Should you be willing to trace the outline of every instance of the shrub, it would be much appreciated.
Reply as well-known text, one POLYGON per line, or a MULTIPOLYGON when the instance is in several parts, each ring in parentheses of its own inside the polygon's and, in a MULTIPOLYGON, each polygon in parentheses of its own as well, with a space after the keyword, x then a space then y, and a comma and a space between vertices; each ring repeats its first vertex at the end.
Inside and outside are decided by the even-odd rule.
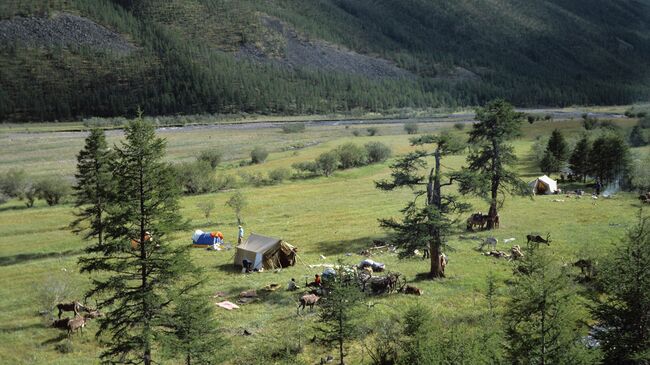
POLYGON ((597 119, 593 118, 590 118, 586 113, 582 115, 583 120, 582 123, 585 130, 592 130, 596 128, 598 124, 597 119))
POLYGON ((639 126, 643 129, 650 129, 650 117, 648 116, 641 118, 638 123, 639 126))
POLYGON ((353 130, 352 134, 357 137, 361 135, 361 134, 360 130, 356 129, 354 130, 353 130))
POLYGON ((184 193, 190 195, 207 193, 212 192, 216 185, 213 171, 210 164, 205 161, 197 161, 195 162, 188 162, 174 165, 174 170, 177 180, 177 182, 181 187, 184 193))
POLYGON ((269 154, 267 150, 264 147, 258 146, 251 151, 251 162, 254 164, 260 164, 264 162, 267 158, 269 154))
POLYGON ((531 114, 527 115, 527 121, 530 123, 528 124, 532 124, 534 123, 536 119, 534 115, 529 115, 531 114))
POLYGON ((74 350, 72 343, 69 339, 67 339, 62 342, 55 344, 55 348, 59 353, 63 354, 72 353, 74 350))
POLYGON ((374 136, 379 134, 379 129, 376 127, 370 127, 366 129, 369 136, 374 136))
POLYGON ((239 172, 239 175, 242 179, 246 185, 259 186, 265 185, 266 183, 266 179, 262 172, 251 172, 253 173, 245 172, 239 172))
POLYGON ((27 175, 24 170, 10 169, 7 173, 0 177, 0 192, 2 192, 7 196, 13 198, 21 198, 24 192, 28 185, 28 179, 27 175))
POLYGON ((404 124, 404 129, 409 135, 412 134, 417 134, 419 127, 419 126, 417 123, 413 122, 409 122, 404 124))
POLYGON ((215 179, 215 190, 224 190, 236 188, 238 186, 238 182, 236 176, 229 174, 220 174, 222 175, 218 175, 215 179))
POLYGON ((5 192, 0 191, 0 205, 6 203, 10 198, 9 196, 4 193, 5 192))
POLYGON ((313 161, 303 161, 305 162, 300 162, 292 164, 292 168, 304 174, 305 172, 309 175, 318 175, 319 173, 319 167, 317 163, 313 161))
POLYGON ((269 178, 272 183, 280 183, 285 180, 291 177, 292 173, 291 172, 288 168, 283 167, 279 167, 269 172, 269 178))
POLYGON ((217 150, 206 150, 202 152, 201 152, 197 158, 198 162, 199 161, 207 162, 210 165, 213 170, 218 166, 222 159, 222 152, 217 150))
POLYGON ((282 131, 287 134, 292 133, 297 133, 304 132, 306 128, 306 127, 305 123, 286 123, 282 125, 282 131))
POLYGON ((322 172, 325 176, 329 176, 338 168, 339 164, 339 156, 336 151, 330 151, 320 154, 317 159, 316 163, 318 171, 322 172))
POLYGON ((454 124, 454 128, 460 131, 464 130, 465 127, 465 123, 461 123, 459 122, 454 124))
POLYGON ((36 196, 46 201, 49 206, 57 205, 70 193, 71 187, 68 181, 66 181, 63 177, 57 176, 43 178, 35 183, 34 188, 36 192, 36 196))
POLYGON ((391 156, 392 152, 390 148, 383 143, 379 142, 370 142, 364 145, 367 152, 368 158, 369 163, 374 163, 383 162, 391 156))
POLYGON ((353 143, 347 143, 338 147, 336 151, 337 151, 339 157, 341 168, 344 169, 366 165, 368 160, 368 157, 366 149, 353 143))

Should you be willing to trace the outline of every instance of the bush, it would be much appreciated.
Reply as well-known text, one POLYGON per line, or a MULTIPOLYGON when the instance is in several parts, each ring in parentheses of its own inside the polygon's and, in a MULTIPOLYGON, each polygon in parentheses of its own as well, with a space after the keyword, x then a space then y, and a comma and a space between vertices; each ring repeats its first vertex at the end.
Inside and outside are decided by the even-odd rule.
POLYGON ((221 151, 215 150, 206 150, 202 152, 201 152, 197 158, 198 161, 200 161, 206 162, 210 165, 213 170, 218 166, 222 159, 222 155, 221 151))
POLYGON ((256 186, 256 187, 266 185, 268 182, 267 178, 266 178, 262 172, 254 172, 250 173, 246 172, 239 172, 239 176, 244 180, 245 184, 249 185, 256 186))
POLYGON ((9 196, 4 193, 5 192, 0 191, 0 205, 6 203, 10 198, 9 196))
POLYGON ((72 343, 69 339, 67 339, 62 342, 56 344, 55 347, 56 351, 57 351, 62 354, 72 353, 74 350, 72 343))
POLYGON ((413 134, 417 134, 419 127, 419 126, 417 123, 413 122, 409 122, 404 124, 404 129, 409 135, 413 134))
POLYGON ((11 169, 5 174, 0 177, 0 192, 4 193, 7 196, 13 198, 22 198, 24 192, 28 185, 28 179, 27 175, 24 170, 11 169))
POLYGON ((214 182, 215 184, 215 190, 225 190, 232 189, 238 187, 238 182, 236 176, 229 174, 221 174, 216 177, 214 182))
POLYGON ((320 154, 317 159, 316 163, 318 171, 322 172, 325 176, 329 176, 338 168, 339 164, 339 154, 335 151, 330 151, 320 154))
POLYGON ((361 134, 360 130, 356 129, 354 130, 353 130, 352 134, 356 137, 360 136, 361 134))
POLYGON ((208 193, 214 191, 216 184, 213 171, 209 162, 203 161, 197 161, 195 162, 188 162, 174 165, 174 172, 177 178, 177 182, 181 187, 184 193, 191 195, 208 193))
POLYGON ((368 158, 369 163, 375 163, 382 162, 386 160, 391 156, 392 152, 390 148, 383 143, 379 142, 370 142, 364 146, 367 152, 368 158))
POLYGON ((376 127, 370 127, 366 129, 369 136, 374 136, 379 134, 379 129, 376 127))
POLYGON ((40 180, 35 184, 34 188, 36 192, 36 196, 46 201, 49 206, 57 205, 70 193, 71 189, 69 182, 62 177, 58 176, 53 176, 51 177, 47 177, 40 180))
POLYGON ((282 131, 287 134, 292 133, 298 133, 306 131, 306 127, 305 123, 286 123, 282 125, 282 131))
POLYGON ((318 175, 319 173, 319 167, 317 163, 313 161, 303 161, 305 162, 300 162, 292 164, 292 168, 294 169, 303 175, 318 175))
POLYGON ((291 172, 288 168, 283 167, 279 167, 269 172, 269 178, 272 183, 280 183, 287 179, 291 177, 292 173, 291 172))
POLYGON ((367 164, 368 158, 366 149, 353 143, 347 143, 340 146, 336 150, 338 154, 340 163, 342 169, 347 169, 349 168, 362 166, 367 164))
POLYGON ((536 120, 535 116, 530 114, 528 115, 527 116, 527 120, 529 124, 533 124, 536 120))
POLYGON ((585 130, 592 130, 596 128, 598 124, 597 119, 593 118, 590 118, 586 113, 582 115, 583 120, 582 123, 585 130))
POLYGON ((251 162, 254 164, 260 164, 264 162, 267 158, 269 154, 267 150, 264 147, 258 146, 251 151, 251 162))
POLYGON ((454 128, 460 131, 464 130, 465 127, 465 123, 461 123, 459 122, 454 124, 454 128))

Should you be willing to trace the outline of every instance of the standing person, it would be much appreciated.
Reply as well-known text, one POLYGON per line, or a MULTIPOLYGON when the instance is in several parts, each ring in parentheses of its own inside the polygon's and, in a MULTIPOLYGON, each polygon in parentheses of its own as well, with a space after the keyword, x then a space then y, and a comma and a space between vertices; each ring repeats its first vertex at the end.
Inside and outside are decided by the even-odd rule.
POLYGON ((244 232, 243 226, 239 225, 238 236, 238 244, 241 244, 243 240, 244 232))
POLYGON ((602 184, 600 180, 597 180, 595 187, 597 197, 598 195, 599 197, 602 188, 602 184))

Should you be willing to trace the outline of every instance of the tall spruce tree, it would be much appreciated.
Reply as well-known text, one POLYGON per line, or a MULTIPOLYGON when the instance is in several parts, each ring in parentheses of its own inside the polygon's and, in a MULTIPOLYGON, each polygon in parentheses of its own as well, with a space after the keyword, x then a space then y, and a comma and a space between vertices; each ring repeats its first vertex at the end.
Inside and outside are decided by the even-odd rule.
POLYGON ((576 145, 569 159, 569 166, 573 173, 574 174, 581 178, 583 182, 586 182, 586 178, 589 173, 590 164, 589 161, 589 156, 591 148, 590 142, 587 136, 583 135, 576 145))
POLYGON ((650 217, 641 215, 638 224, 629 231, 625 240, 612 251, 602 267, 599 277, 606 295, 602 301, 594 308, 593 313, 602 330, 598 331, 595 336, 599 340, 605 356, 604 364, 638 365, 650 363, 650 217))
POLYGON ((186 247, 174 247, 167 241, 167 235, 183 226, 178 204, 179 193, 170 164, 163 161, 165 150, 165 141, 157 137, 153 126, 139 118, 126 125, 125 140, 120 146, 116 146, 112 166, 117 192, 107 208, 105 243, 86 248, 87 255, 80 259, 81 272, 97 273, 93 279, 93 286, 86 295, 94 298, 106 313, 106 317, 100 318, 99 336, 108 332, 107 349, 100 354, 103 363, 141 363, 149 365, 154 362, 153 353, 160 338, 159 334, 167 330, 166 325, 173 296, 171 291, 183 293, 197 284, 183 279, 186 274, 194 270, 186 247))
POLYGON ((471 193, 487 199, 490 205, 487 228, 492 230, 498 211, 499 197, 507 193, 511 194, 524 195, 528 194, 527 185, 519 179, 515 171, 506 168, 517 160, 512 146, 507 143, 519 134, 521 124, 523 120, 523 114, 516 112, 511 104, 502 99, 497 99, 476 111, 476 117, 479 122, 473 125, 468 142, 472 149, 467 158, 469 166, 460 173, 456 175, 460 181, 460 192, 464 194, 471 193))
POLYGON ((452 177, 447 183, 442 181, 445 176, 441 170, 443 157, 458 152, 463 149, 462 144, 449 133, 442 133, 438 136, 426 135, 410 139, 412 146, 435 145, 431 151, 420 150, 408 154, 400 159, 391 166, 392 172, 390 180, 377 182, 376 186, 383 190, 392 190, 402 187, 407 187, 413 189, 414 197, 401 212, 405 215, 401 222, 392 218, 380 220, 380 226, 395 231, 395 243, 404 248, 403 253, 408 254, 413 253, 415 249, 428 249, 430 254, 430 268, 429 277, 434 278, 445 277, 439 258, 446 236, 452 228, 453 220, 452 214, 467 210, 469 206, 460 202, 452 195, 443 195, 442 188, 453 183, 452 177), (433 166, 427 168, 427 160, 433 156, 433 166))
POLYGON ((515 364, 548 365, 552 364, 565 365, 592 364, 596 362, 598 354, 587 350, 580 340, 586 333, 578 308, 574 301, 575 291, 570 289, 571 284, 566 273, 555 267, 549 256, 530 246, 525 257, 518 264, 515 274, 514 284, 510 292, 510 298, 505 315, 506 348, 508 363, 515 364))
POLYGON ((71 224, 74 233, 86 232, 83 238, 88 239, 96 237, 100 246, 103 242, 103 236, 106 225, 104 217, 114 187, 113 178, 110 167, 110 153, 103 130, 94 127, 86 139, 84 148, 79 153, 77 157, 77 164, 76 183, 74 187, 75 206, 78 210, 74 213, 76 218, 71 224))

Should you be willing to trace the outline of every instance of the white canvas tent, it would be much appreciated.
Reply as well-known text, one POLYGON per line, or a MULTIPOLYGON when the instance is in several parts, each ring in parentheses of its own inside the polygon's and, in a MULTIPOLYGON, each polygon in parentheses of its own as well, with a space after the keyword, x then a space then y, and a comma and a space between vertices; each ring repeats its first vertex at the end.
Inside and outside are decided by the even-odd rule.
POLYGON ((295 264, 297 249, 283 240, 276 238, 264 236, 253 233, 248 237, 246 241, 236 247, 236 252, 234 258, 234 265, 241 267, 244 259, 253 263, 252 268, 258 270, 262 268, 266 270, 291 266, 295 264))
POLYGON ((530 187, 534 195, 545 195, 554 194, 557 190, 557 182, 549 177, 545 175, 539 177, 533 181, 529 183, 530 187))

